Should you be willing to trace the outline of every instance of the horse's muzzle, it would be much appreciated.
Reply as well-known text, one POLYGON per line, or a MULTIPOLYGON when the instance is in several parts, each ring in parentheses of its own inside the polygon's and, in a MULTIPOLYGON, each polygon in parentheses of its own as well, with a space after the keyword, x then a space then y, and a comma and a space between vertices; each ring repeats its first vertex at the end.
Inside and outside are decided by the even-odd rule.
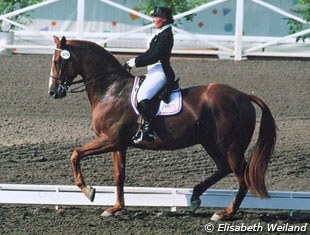
POLYGON ((65 85, 60 85, 58 86, 53 89, 49 90, 49 96, 50 96, 55 99, 62 98, 66 97, 68 93, 69 87, 65 85))

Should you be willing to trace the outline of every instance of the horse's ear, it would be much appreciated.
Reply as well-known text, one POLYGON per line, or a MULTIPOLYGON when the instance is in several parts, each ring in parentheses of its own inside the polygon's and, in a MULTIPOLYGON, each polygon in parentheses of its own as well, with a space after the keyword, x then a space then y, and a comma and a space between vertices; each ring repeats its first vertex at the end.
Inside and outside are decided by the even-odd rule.
POLYGON ((66 37, 63 36, 61 40, 61 46, 64 46, 66 43, 66 37))
POLYGON ((57 46, 58 45, 60 41, 58 37, 57 36, 53 36, 54 42, 57 46))

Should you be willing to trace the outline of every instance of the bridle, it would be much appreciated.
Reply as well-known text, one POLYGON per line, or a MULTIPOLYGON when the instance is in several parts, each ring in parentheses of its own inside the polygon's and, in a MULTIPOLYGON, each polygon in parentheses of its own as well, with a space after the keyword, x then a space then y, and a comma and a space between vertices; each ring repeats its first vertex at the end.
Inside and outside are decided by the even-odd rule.
POLYGON ((102 77, 101 75, 95 77, 91 79, 85 83, 83 78, 77 81, 74 81, 70 83, 68 81, 68 77, 66 73, 68 64, 72 64, 71 55, 69 51, 70 50, 64 49, 55 48, 55 50, 60 51, 60 60, 56 61, 55 63, 56 69, 59 75, 60 76, 54 76, 50 75, 50 78, 56 79, 56 80, 60 81, 60 83, 57 88, 59 93, 60 93, 64 96, 65 96, 69 93, 78 93, 82 92, 86 90, 86 86, 92 83, 96 80, 102 77), (81 84, 82 82, 83 84, 79 86, 72 89, 70 89, 70 86, 77 84, 81 84), (85 87, 82 89, 80 88, 85 87))
POLYGON ((55 65, 58 76, 53 76, 51 73, 50 77, 56 80, 60 81, 60 82, 57 87, 57 93, 61 94, 62 97, 66 96, 69 92, 69 87, 73 84, 69 84, 68 79, 68 77, 66 73, 66 69, 69 63, 72 63, 70 59, 71 56, 69 51, 57 48, 55 48, 55 50, 60 51, 60 60, 54 61, 54 57, 53 60, 54 63, 55 61, 55 65))

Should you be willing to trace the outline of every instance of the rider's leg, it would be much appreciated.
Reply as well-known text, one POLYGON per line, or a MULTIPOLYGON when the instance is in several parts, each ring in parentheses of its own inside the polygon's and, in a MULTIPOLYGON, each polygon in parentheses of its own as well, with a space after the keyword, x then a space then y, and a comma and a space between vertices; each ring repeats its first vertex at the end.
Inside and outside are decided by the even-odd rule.
POLYGON ((150 69, 146 75, 146 77, 138 91, 137 98, 138 103, 143 100, 145 99, 149 99, 150 100, 167 84, 167 80, 163 70, 156 69, 150 69))
POLYGON ((142 84, 139 90, 137 95, 138 105, 138 110, 142 116, 144 120, 144 122, 141 128, 133 138, 134 143, 138 143, 143 140, 150 141, 154 140, 153 127, 153 116, 151 110, 151 105, 150 101, 166 84, 167 80, 162 68, 161 64, 150 67, 148 71, 146 78, 142 84))
POLYGON ((141 128, 133 138, 134 143, 138 143, 141 141, 152 141, 154 140, 153 125, 153 116, 151 112, 151 103, 149 99, 144 99, 138 103, 138 110, 142 116, 144 120, 144 121, 141 128))

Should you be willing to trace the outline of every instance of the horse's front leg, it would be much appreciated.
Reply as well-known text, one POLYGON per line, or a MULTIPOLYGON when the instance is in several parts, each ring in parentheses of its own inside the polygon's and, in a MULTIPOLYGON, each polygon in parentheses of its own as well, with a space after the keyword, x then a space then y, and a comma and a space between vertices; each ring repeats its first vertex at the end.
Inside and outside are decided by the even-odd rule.
POLYGON ((101 215, 103 217, 108 217, 114 214, 118 211, 121 211, 124 207, 125 203, 124 202, 124 183, 125 177, 126 157, 126 150, 122 151, 112 152, 112 156, 114 173, 114 181, 116 188, 116 202, 114 206, 106 209, 101 215))
POLYGON ((83 178, 81 169, 80 164, 81 159, 85 157, 86 156, 93 155, 110 152, 115 151, 115 145, 114 145, 110 142, 106 136, 102 136, 100 137, 99 137, 94 141, 86 145, 79 148, 75 149, 70 159, 74 174, 75 183, 81 190, 90 201, 93 201, 95 196, 95 189, 91 187, 86 185, 83 178))

